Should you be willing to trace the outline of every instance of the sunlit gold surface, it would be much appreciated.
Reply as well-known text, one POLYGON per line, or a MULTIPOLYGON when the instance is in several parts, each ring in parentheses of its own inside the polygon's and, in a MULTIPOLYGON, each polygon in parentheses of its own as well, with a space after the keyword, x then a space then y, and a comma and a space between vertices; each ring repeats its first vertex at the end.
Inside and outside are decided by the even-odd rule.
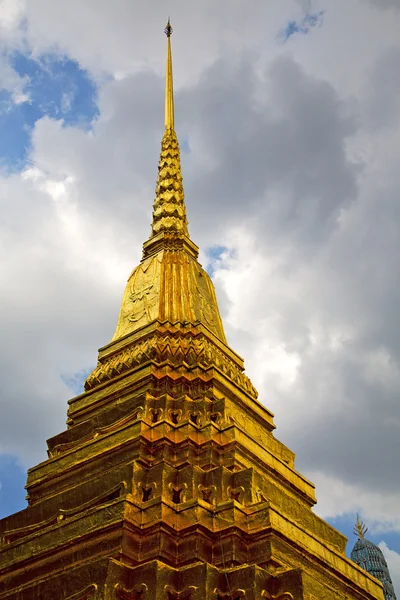
POLYGON ((114 338, 99 351, 99 362, 85 383, 85 393, 69 401, 68 429, 48 440, 48 459, 28 471, 28 508, 0 521, 0 600, 98 600, 103 599, 144 600, 149 599, 184 600, 222 599, 269 600, 383 600, 382 585, 345 557, 346 538, 311 512, 315 503, 314 486, 295 469, 293 453, 274 437, 273 414, 258 402, 255 389, 243 371, 243 360, 227 345, 211 280, 197 261, 197 247, 188 236, 177 140, 173 126, 172 68, 168 35, 166 119, 154 209, 152 234, 143 247, 143 260, 128 280, 114 338))
POLYGON ((174 129, 166 128, 162 141, 162 145, 159 164, 159 172, 156 190, 156 198, 154 204, 152 230, 152 234, 155 235, 163 231, 179 234, 188 234, 185 204, 180 162, 179 144, 174 129))
POLYGON ((225 337, 218 309, 213 285, 207 273, 203 270, 195 259, 183 250, 161 250, 156 255, 146 259, 134 270, 128 282, 123 298, 117 326, 113 341, 133 332, 157 320, 162 321, 185 323, 193 325, 200 322, 209 329, 216 337, 225 343, 225 337))

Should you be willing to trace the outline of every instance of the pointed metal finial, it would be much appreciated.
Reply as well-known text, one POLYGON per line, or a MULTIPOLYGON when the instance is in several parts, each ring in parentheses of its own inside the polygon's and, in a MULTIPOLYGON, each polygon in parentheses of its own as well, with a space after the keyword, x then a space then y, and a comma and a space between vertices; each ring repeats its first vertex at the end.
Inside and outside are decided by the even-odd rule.
POLYGON ((363 539, 365 535, 368 530, 368 527, 364 526, 366 525, 360 521, 359 516, 357 513, 357 521, 353 531, 355 535, 357 535, 359 539, 363 539))
POLYGON ((170 19, 168 16, 168 21, 166 26, 164 30, 164 32, 167 36, 168 38, 172 35, 173 31, 173 29, 170 23, 170 19))
POLYGON ((166 26, 164 31, 167 36, 168 40, 167 50, 166 73, 165 103, 165 128, 174 130, 174 110, 173 87, 172 62, 171 48, 170 37, 173 31, 172 27, 170 23, 170 19, 168 17, 168 22, 166 26))

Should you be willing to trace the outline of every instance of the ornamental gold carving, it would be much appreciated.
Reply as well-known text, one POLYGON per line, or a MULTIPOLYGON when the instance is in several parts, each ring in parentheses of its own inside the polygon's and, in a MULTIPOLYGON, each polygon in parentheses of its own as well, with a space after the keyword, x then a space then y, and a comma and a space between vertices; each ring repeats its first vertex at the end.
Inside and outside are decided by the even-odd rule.
POLYGON ((230 486, 228 486, 227 490, 229 498, 241 503, 241 499, 243 496, 245 490, 243 486, 241 486, 234 488, 230 486))
POLYGON ((176 590, 173 586, 169 585, 164 586, 165 596, 168 600, 191 600, 193 592, 194 592, 198 589, 197 586, 193 586, 193 585, 185 587, 184 589, 180 591, 176 590))
POLYGON ((270 591, 264 590, 263 590, 261 594, 263 598, 265 598, 268 600, 294 600, 293 596, 292 594, 288 592, 284 592, 279 594, 274 595, 269 592, 270 591))
POLYGON ((186 235, 188 234, 186 213, 184 201, 184 195, 180 163, 180 154, 178 140, 175 132, 173 128, 167 127, 162 139, 159 166, 159 173, 156 188, 156 198, 154 202, 152 232, 153 236, 162 230, 167 231, 172 231, 186 235))
POLYGON ((145 600, 147 596, 148 586, 144 583, 129 590, 125 588, 118 583, 115 586, 117 597, 121 600, 145 600))
POLYGON ((214 588, 213 599, 216 600, 238 600, 245 597, 246 593, 247 592, 243 589, 237 589, 231 590, 227 592, 224 592, 217 588, 215 590, 214 588))
POLYGON ((198 487, 200 493, 200 497, 201 497, 203 501, 213 506, 216 502, 216 489, 217 489, 215 485, 208 486, 204 486, 200 483, 198 487))
POLYGON ((248 377, 244 374, 241 368, 236 364, 211 341, 204 336, 194 337, 190 335, 166 334, 156 333, 131 345, 125 349, 111 356, 98 364, 94 371, 90 374, 85 383, 85 389, 89 390, 140 365, 150 361, 156 364, 161 362, 168 361, 175 366, 186 362, 188 366, 196 364, 205 368, 213 366, 219 370, 252 397, 256 399, 258 394, 248 377))

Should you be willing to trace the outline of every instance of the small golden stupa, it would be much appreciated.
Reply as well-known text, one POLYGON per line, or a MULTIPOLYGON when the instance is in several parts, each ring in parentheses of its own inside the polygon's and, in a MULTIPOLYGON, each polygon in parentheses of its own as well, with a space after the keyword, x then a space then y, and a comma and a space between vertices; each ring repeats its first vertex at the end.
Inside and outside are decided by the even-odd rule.
POLYGON ((345 557, 346 538, 311 511, 315 501, 314 486, 294 469, 294 454, 273 436, 273 414, 257 400, 257 392, 244 372, 243 361, 227 344, 212 282, 197 260, 198 248, 189 237, 177 137, 174 128, 173 80, 170 37, 173 29, 168 21, 165 114, 165 130, 162 142, 151 235, 143 246, 143 258, 128 280, 113 341, 100 349, 98 364, 85 383, 85 392, 69 401, 67 430, 48 440, 48 459, 29 470, 27 482, 28 507, 0 521, 0 600, 263 600, 383 600, 382 584, 345 557))

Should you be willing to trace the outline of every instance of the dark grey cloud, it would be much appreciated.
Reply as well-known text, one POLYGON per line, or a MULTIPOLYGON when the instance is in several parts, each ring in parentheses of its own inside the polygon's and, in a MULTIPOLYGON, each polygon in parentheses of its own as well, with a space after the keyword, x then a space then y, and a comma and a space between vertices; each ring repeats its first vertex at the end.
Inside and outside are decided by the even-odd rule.
POLYGON ((392 9, 399 10, 400 8, 400 1, 398 0, 368 0, 369 3, 377 8, 382 9, 392 9))
MULTIPOLYGON (((302 470, 319 470, 346 482, 350 482, 366 489, 379 489, 381 493, 398 491, 400 441, 398 433, 399 427, 398 390, 392 382, 371 379, 372 361, 379 361, 378 347, 366 361, 366 347, 350 340, 340 352, 331 351, 327 348, 322 348, 305 361, 300 371, 297 383, 298 391, 303 391, 301 402, 305 412, 305 416, 288 424, 284 435, 290 435, 298 457, 298 467, 302 470)), ((388 362, 394 360, 388 356, 388 362)))
MULTIPOLYGON (((315 246, 312 261, 306 266, 302 252, 288 254, 290 272, 278 269, 266 279, 265 292, 262 300, 266 313, 279 314, 280 320, 274 330, 260 329, 258 336, 280 340, 287 352, 297 354, 301 362, 293 385, 285 385, 285 376, 273 376, 267 371, 260 387, 260 399, 274 410, 278 426, 277 436, 295 450, 298 458, 298 468, 306 472, 320 471, 343 482, 354 484, 365 491, 378 490, 382 493, 399 493, 400 466, 398 462, 400 417, 400 326, 398 315, 400 296, 397 283, 400 277, 400 243, 398 190, 400 183, 396 160, 392 157, 384 179, 379 176, 380 170, 375 164, 360 184, 357 199, 343 212, 340 226, 330 238, 315 246)), ((253 339, 256 348, 260 339, 253 339)), ((271 253, 270 260, 277 260, 271 253)))
POLYGON ((367 85, 366 84, 364 97, 365 103, 365 114, 367 124, 375 128, 393 128, 394 123, 398 123, 400 116, 400 79, 398 75, 398 69, 400 61, 400 46, 389 48, 380 55, 371 69, 367 85))
POLYGON ((262 79, 256 75, 257 57, 247 55, 234 67, 220 61, 204 72, 198 87, 178 93, 177 102, 180 128, 188 137, 192 152, 185 160, 185 166, 190 176, 186 186, 189 210, 193 202, 194 228, 204 229, 211 211, 222 228, 236 220, 240 214, 246 214, 248 219, 256 218, 259 228, 269 235, 286 230, 310 241, 327 234, 334 227, 339 211, 356 197, 356 179, 359 167, 348 160, 345 151, 346 138, 356 131, 355 120, 346 116, 346 108, 330 84, 307 75, 297 63, 289 58, 277 58, 267 69, 262 79), (206 169, 198 168, 203 156, 209 157, 211 165, 206 169))

